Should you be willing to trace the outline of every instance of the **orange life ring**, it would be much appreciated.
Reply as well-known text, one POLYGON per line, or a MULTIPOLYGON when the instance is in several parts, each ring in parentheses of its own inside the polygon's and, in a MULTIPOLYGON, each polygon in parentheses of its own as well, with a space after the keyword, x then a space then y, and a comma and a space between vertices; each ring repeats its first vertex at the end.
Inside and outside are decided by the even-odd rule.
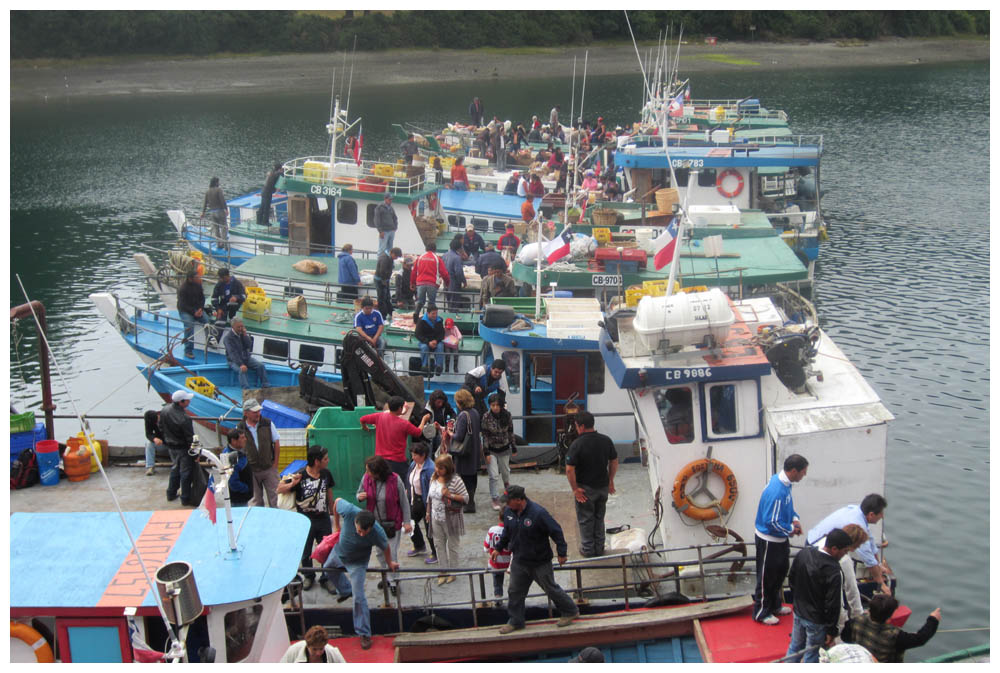
POLYGON ((716 184, 717 190, 721 195, 727 198, 734 198, 738 196, 742 193, 744 186, 744 178, 736 169, 727 169, 718 175, 716 184), (724 181, 728 176, 733 176, 737 178, 738 182, 737 187, 731 192, 726 190, 723 186, 724 181))
POLYGON ((699 459, 688 464, 681 469, 674 481, 672 492, 673 507, 679 512, 693 519, 704 521, 720 518, 731 510, 738 496, 738 484, 734 474, 730 468, 720 461, 712 459, 699 459), (695 475, 709 471, 714 472, 720 476, 725 483, 725 493, 722 498, 705 506, 697 506, 686 493, 687 482, 695 475))
POLYGON ((55 661, 51 647, 45 639, 39 632, 27 625, 10 620, 10 629, 11 637, 18 639, 25 643, 33 650, 38 663, 52 663, 55 661))

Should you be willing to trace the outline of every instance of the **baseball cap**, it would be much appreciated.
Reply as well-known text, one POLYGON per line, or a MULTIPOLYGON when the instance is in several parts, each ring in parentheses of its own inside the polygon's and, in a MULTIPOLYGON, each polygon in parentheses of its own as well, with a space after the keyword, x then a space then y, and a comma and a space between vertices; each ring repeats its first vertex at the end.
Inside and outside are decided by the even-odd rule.
POLYGON ((568 660, 569 663, 605 663, 605 658, 602 652, 598 649, 594 647, 586 647, 575 657, 568 660))
POLYGON ((466 231, 473 231, 476 229, 475 228, 474 224, 470 223, 466 225, 466 231))
POLYGON ((258 401, 254 399, 245 402, 243 406, 244 411, 258 412, 262 410, 262 408, 258 401))
POLYGON ((191 391, 184 389, 179 389, 172 394, 172 401, 176 403, 185 400, 193 400, 194 395, 191 391))

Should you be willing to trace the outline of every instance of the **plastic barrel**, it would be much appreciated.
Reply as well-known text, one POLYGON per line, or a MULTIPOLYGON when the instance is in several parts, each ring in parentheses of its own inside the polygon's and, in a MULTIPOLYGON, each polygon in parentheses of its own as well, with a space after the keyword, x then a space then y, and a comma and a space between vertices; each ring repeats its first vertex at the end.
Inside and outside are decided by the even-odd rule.
POLYGON ((35 448, 38 464, 41 484, 48 486, 57 485, 59 482, 59 443, 54 440, 49 440, 45 439, 36 443, 35 448))

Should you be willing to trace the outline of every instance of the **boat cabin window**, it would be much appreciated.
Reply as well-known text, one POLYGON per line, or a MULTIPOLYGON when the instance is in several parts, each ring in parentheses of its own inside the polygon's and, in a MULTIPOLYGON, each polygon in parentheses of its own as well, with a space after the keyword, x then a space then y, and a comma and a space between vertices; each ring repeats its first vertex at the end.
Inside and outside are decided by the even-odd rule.
POLYGON ((603 358, 599 353, 589 353, 587 356, 587 394, 602 394, 605 389, 605 381, 604 377, 605 371, 605 366, 603 358))
POLYGON ((243 608, 238 609, 227 613, 224 618, 225 643, 226 647, 226 663, 237 663, 247 658, 251 653, 263 610, 263 604, 256 604, 243 608))
POLYGON ((323 363, 325 351, 324 347, 315 345, 305 344, 301 344, 299 350, 299 360, 302 362, 306 362, 319 365, 323 363))
POLYGON ((358 207, 357 202, 346 200, 337 200, 337 222, 350 225, 357 224, 358 220, 358 207))
POLYGON ((721 435, 732 434, 737 431, 736 394, 735 385, 713 385, 708 388, 708 398, 710 414, 710 429, 712 435, 721 435))
POLYGON ((505 351, 500 355, 506 365, 505 375, 507 378, 508 391, 513 394, 518 394, 520 391, 520 352, 511 350, 513 351, 505 351))
POLYGON ((289 342, 284 340, 265 338, 263 344, 262 353, 264 358, 272 360, 285 361, 289 358, 289 342))
POLYGON ((702 168, 697 173, 697 182, 699 187, 715 187, 717 177, 715 168, 702 168))
POLYGON ((375 213, 376 207, 377 209, 377 204, 368 204, 366 208, 366 223, 369 228, 376 228, 375 213))
POLYGON ((706 384, 704 388, 704 397, 707 407, 705 414, 706 434, 709 439, 716 438, 720 439, 756 436, 760 431, 759 409, 757 383, 753 381, 740 381, 728 383, 706 384))
POLYGON ((660 389, 655 392, 655 399, 661 420, 669 443, 674 444, 690 443, 694 441, 694 431, 692 389, 688 387, 676 387, 678 388, 660 389))
POLYGON ((677 184, 676 187, 687 187, 688 185, 690 174, 690 169, 684 168, 676 168, 675 172, 677 180, 677 184))

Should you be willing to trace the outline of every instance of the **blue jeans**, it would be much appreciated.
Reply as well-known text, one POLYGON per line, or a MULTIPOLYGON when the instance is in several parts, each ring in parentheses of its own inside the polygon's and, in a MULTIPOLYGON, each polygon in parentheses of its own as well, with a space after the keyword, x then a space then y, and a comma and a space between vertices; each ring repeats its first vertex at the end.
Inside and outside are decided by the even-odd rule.
POLYGON ((461 191, 468 191, 468 184, 464 181, 453 181, 453 189, 461 191))
POLYGON ((416 288, 416 299, 417 301, 414 313, 419 318, 421 309, 426 305, 436 305, 436 297, 438 289, 436 285, 418 285, 416 288))
MULTIPOLYGON (((183 311, 179 311, 179 315, 184 325, 184 355, 188 358, 193 358, 194 354, 194 328, 196 323, 200 323, 209 326, 212 322, 207 313, 203 309, 201 317, 196 317, 192 314, 183 311)), ((211 330, 209 330, 210 335, 215 333, 211 330)))
POLYGON ((241 388, 246 389, 250 387, 248 379, 247 372, 251 370, 255 371, 259 379, 261 388, 268 388, 269 384, 265 365, 261 361, 254 357, 250 356, 247 361, 247 371, 241 371, 241 366, 232 362, 229 362, 230 369, 238 375, 241 388))
POLYGON ((358 563, 344 564, 333 550, 324 564, 328 580, 333 582, 334 586, 342 597, 353 595, 353 621, 356 634, 360 636, 371 636, 370 614, 365 593, 365 580, 367 564, 358 563))
POLYGON ((788 656, 807 648, 815 648, 801 656, 801 660, 793 659, 788 663, 817 663, 819 659, 818 646, 822 646, 825 640, 826 632, 826 626, 809 621, 796 614, 794 618, 793 629, 790 644, 785 656, 788 656))
MULTIPOLYGON (((443 355, 444 347, 443 342, 438 342, 437 346, 433 349, 433 353, 435 353, 435 367, 439 368, 443 367, 443 358, 438 356, 443 355)), ((431 349, 427 343, 420 343, 421 361, 421 367, 427 367, 431 349)))
POLYGON ((154 467, 155 464, 156 444, 148 439, 145 448, 145 465, 146 469, 154 467))
POLYGON ((380 232, 380 236, 378 244, 376 260, 383 252, 387 255, 393 246, 394 238, 396 232, 395 231, 384 232, 380 232))

